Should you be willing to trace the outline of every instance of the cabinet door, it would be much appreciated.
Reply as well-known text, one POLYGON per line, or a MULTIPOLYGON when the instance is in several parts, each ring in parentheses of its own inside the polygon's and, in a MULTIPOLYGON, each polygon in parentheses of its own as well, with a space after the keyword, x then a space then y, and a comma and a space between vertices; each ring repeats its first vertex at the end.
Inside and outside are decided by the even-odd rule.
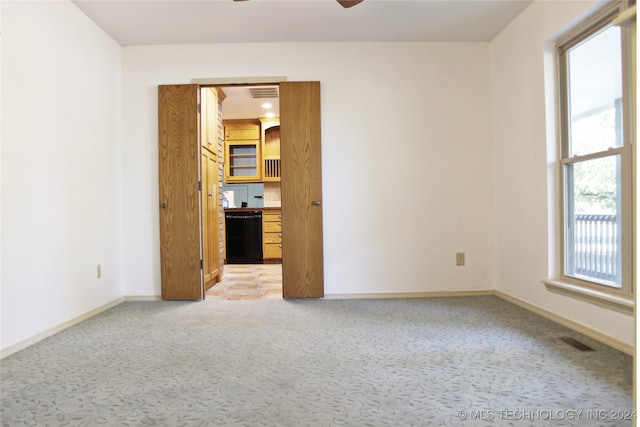
POLYGON ((252 120, 236 120, 232 121, 230 120, 224 122, 224 137, 226 141, 239 140, 260 140, 260 125, 252 120))
POLYGON ((201 166, 202 176, 202 227, 203 267, 205 290, 217 283, 220 272, 219 207, 220 200, 219 196, 218 177, 218 162, 216 156, 211 153, 207 150, 202 150, 202 162, 201 166))
POLYGON ((267 261, 273 262, 276 261, 281 261, 282 257, 282 218, 280 210, 263 210, 263 258, 267 261))
POLYGON ((202 147, 210 150, 212 154, 218 157, 219 145, 219 121, 218 100, 217 93, 215 88, 208 87, 201 89, 201 133, 202 147))
POLYGON ((260 149, 259 140, 234 140, 234 141, 225 141, 225 182, 256 182, 261 181, 260 156, 260 149))
POLYGON ((240 119, 236 120, 226 120, 223 124, 224 128, 225 148, 225 182, 261 182, 262 178, 261 169, 261 161, 260 124, 257 119, 240 119))
POLYGON ((280 156, 280 126, 274 126, 264 130, 263 135, 262 157, 263 159, 263 181, 268 182, 274 181, 279 182, 281 179, 280 156))
POLYGON ((260 118, 261 125, 262 153, 262 176, 264 182, 278 182, 281 180, 280 165, 280 118, 260 118))

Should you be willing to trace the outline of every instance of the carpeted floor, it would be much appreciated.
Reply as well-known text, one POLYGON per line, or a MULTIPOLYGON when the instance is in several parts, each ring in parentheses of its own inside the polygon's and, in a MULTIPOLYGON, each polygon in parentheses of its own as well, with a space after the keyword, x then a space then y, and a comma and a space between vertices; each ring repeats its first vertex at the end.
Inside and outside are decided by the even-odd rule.
POLYGON ((531 425, 632 426, 632 358, 495 297, 453 298, 369 300, 295 300, 164 302, 128 302, 1 360, 1 418, 3 426, 419 426, 531 425), (559 339, 568 335, 596 350, 580 351, 559 339))

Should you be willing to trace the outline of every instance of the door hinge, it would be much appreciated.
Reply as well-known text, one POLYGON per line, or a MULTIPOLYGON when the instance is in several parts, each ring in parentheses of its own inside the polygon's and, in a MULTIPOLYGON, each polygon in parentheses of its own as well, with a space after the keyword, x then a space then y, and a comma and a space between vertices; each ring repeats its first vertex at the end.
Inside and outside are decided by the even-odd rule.
POLYGON ((198 183, 198 190, 201 191, 202 189, 202 183, 200 180, 198 183))
POLYGON ((203 267, 203 261, 201 258, 200 263, 200 268, 202 271, 203 267))
POLYGON ((199 102, 197 105, 197 112, 200 113, 201 113, 201 105, 199 102))

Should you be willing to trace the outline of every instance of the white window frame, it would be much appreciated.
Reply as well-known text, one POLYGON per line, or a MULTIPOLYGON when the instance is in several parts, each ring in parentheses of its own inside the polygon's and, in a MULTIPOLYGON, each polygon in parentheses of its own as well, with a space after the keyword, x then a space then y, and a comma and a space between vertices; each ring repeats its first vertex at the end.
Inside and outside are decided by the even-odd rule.
POLYGON ((629 309, 633 307, 635 288, 633 266, 633 251, 635 247, 635 236, 633 216, 635 205, 633 198, 633 152, 636 138, 635 125, 636 92, 635 83, 635 13, 621 24, 623 100, 623 146, 603 152, 568 158, 568 84, 566 51, 596 33, 611 25, 620 25, 614 21, 629 14, 632 2, 628 0, 618 0, 607 4, 556 40, 556 86, 558 90, 558 140, 559 206, 557 214, 560 236, 557 242, 559 258, 556 278, 545 281, 547 286, 569 295, 585 297, 593 301, 629 309), (596 158, 604 158, 616 154, 621 156, 621 183, 620 196, 622 201, 620 211, 621 219, 622 255, 621 287, 617 288, 594 281, 565 274, 565 219, 566 199, 565 164, 596 158))

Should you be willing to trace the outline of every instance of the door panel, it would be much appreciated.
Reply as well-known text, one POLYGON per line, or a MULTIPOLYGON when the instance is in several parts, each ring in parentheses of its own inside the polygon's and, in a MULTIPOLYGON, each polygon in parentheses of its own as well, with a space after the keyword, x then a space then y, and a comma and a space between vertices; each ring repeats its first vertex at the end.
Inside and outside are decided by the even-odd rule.
POLYGON ((320 82, 282 82, 280 86, 281 146, 282 177, 281 184, 282 210, 282 236, 283 256, 282 277, 284 298, 316 298, 324 296, 323 272, 323 249, 322 216, 320 99, 320 82))
POLYGON ((202 244, 204 289, 206 290, 213 286, 219 280, 220 270, 220 247, 219 230, 220 226, 219 213, 221 206, 219 195, 219 174, 218 161, 219 139, 219 121, 217 92, 215 88, 201 88, 200 97, 201 111, 200 116, 201 130, 200 134, 201 142, 201 164, 202 228, 202 244))
POLYGON ((209 187, 207 177, 208 177, 207 170, 211 154, 205 149, 201 149, 201 176, 202 182, 201 189, 201 203, 202 217, 201 221, 202 233, 202 240, 201 244, 202 249, 203 271, 203 281, 205 290, 209 288, 208 284, 212 279, 209 270, 210 263, 209 242, 207 237, 210 231, 208 217, 209 207, 209 187))
POLYGON ((200 154, 198 136, 198 85, 167 85, 158 87, 159 159, 160 241, 162 298, 166 300, 197 300, 203 298, 202 279, 200 264, 200 208, 198 187, 200 154))
POLYGON ((217 158, 210 152, 206 149, 202 149, 202 156, 201 172, 202 184, 202 230, 204 279, 205 289, 211 288, 217 282, 220 271, 220 251, 219 228, 220 226, 218 212, 219 207, 218 184, 218 165, 217 158))

